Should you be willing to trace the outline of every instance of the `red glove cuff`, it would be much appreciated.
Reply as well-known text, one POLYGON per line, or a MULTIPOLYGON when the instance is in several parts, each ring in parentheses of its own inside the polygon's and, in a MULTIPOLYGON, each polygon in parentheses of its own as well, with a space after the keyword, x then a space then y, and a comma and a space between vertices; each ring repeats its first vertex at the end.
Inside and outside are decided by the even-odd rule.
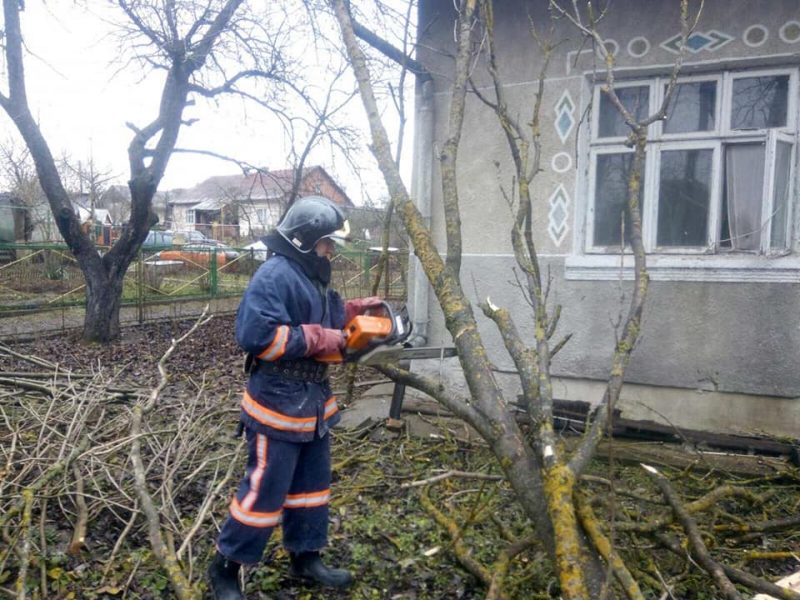
POLYGON ((302 324, 301 327, 306 344, 306 349, 305 356, 312 356, 332 354, 342 349, 345 344, 345 338, 342 330, 325 328, 318 324, 302 324))

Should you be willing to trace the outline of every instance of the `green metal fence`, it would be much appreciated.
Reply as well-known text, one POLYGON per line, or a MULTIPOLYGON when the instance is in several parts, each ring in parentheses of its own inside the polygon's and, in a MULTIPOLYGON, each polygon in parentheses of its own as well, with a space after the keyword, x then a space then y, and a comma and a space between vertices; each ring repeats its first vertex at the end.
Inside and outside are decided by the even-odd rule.
MULTIPOLYGON (((255 271, 262 264, 265 257, 262 250, 187 245, 181 246, 144 248, 129 268, 124 280, 123 306, 138 306, 240 296, 255 271)), ((83 275, 74 257, 64 244, 0 244, 0 318, 85 305, 85 284, 83 275)), ((369 295, 375 278, 379 256, 379 252, 346 250, 333 258, 333 286, 346 298, 369 295)), ((394 253, 389 256, 387 272, 382 279, 379 294, 391 300, 405 300, 407 253, 394 253)))

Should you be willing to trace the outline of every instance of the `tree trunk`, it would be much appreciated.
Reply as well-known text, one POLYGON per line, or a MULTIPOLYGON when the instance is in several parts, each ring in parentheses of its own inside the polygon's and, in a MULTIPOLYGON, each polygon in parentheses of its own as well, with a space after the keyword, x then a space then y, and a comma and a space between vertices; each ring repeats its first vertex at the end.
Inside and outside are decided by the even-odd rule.
POLYGON ((86 291, 86 311, 84 323, 83 339, 88 342, 107 343, 120 337, 120 313, 124 276, 127 269, 117 268, 106 270, 102 261, 100 264, 82 267, 87 284, 86 291))
POLYGON ((521 506, 535 527, 539 539, 556 564, 564 598, 598 597, 606 578, 604 566, 597 554, 586 541, 576 519, 571 498, 574 491, 575 479, 567 467, 561 466, 543 472, 532 454, 519 447, 515 450, 513 442, 506 439, 498 439, 491 446, 521 506), (542 497, 546 497, 547 507, 542 509, 542 497))

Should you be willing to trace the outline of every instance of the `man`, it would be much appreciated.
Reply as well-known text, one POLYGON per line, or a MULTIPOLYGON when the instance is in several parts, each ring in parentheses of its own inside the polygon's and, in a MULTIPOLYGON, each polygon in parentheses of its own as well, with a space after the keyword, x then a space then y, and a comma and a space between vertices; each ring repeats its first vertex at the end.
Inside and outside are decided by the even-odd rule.
POLYGON ((248 443, 248 465, 217 541, 217 553, 208 570, 215 600, 243 600, 238 580, 240 565, 258 563, 274 527, 282 523, 283 543, 291 558, 290 576, 342 589, 352 584, 352 576, 347 570, 330 568, 322 562, 319 551, 327 544, 328 512, 331 473, 329 429, 339 421, 338 408, 327 378, 327 364, 316 359, 342 351, 345 341, 342 327, 349 318, 381 303, 379 298, 357 299, 344 304, 337 293, 329 288, 334 239, 346 234, 346 221, 340 208, 324 197, 310 196, 296 200, 276 229, 264 238, 273 255, 255 274, 243 296, 236 318, 236 341, 248 353, 249 379, 243 399, 241 417, 248 443))

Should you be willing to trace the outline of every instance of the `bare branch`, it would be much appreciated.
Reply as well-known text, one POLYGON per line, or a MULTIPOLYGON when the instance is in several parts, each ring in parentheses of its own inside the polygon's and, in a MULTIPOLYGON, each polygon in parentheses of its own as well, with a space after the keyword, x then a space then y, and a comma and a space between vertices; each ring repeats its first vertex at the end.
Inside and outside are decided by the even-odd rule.
POLYGON ((699 562, 701 566, 711 574, 722 592, 730 600, 742 600, 742 597, 733 585, 722 567, 712 559, 697 527, 696 523, 683 506, 681 502, 668 480, 654 468, 647 465, 642 465, 648 475, 657 485, 674 512, 676 517, 683 527, 688 537, 694 558, 699 562))
POLYGON ((206 309, 191 328, 182 336, 173 342, 158 362, 159 382, 152 390, 149 398, 145 401, 137 402, 133 410, 131 433, 133 437, 130 455, 134 473, 136 491, 147 525, 149 539, 154 555, 166 573, 178 598, 188 600, 195 598, 195 594, 190 582, 180 566, 173 547, 165 541, 160 522, 160 515, 147 488, 146 472, 141 455, 141 434, 143 426, 143 417, 154 408, 161 392, 167 384, 168 377, 165 364, 180 343, 192 334, 212 317, 206 317, 206 309))
MULTIPOLYGON (((595 412, 592 427, 570 462, 570 467, 578 474, 582 473, 604 433, 621 391, 628 362, 639 336, 645 300, 649 285, 649 278, 643 241, 640 196, 642 173, 647 144, 647 125, 659 117, 659 113, 637 122, 622 103, 614 91, 614 56, 606 49, 594 24, 588 27, 582 24, 577 13, 572 15, 560 8, 555 0, 551 0, 551 6, 572 21, 580 30, 600 44, 605 55, 607 80, 603 89, 632 130, 631 144, 634 150, 627 191, 627 204, 631 222, 630 242, 634 258, 634 277, 633 292, 624 324, 622 337, 618 340, 612 359, 611 373, 601 402, 595 412)), ((686 42, 690 33, 688 10, 688 0, 681 0, 681 19, 682 39, 672 76, 673 85, 687 48, 686 42)), ((666 109, 667 98, 660 111, 666 109)), ((622 245, 625 240, 621 238, 622 245)))

